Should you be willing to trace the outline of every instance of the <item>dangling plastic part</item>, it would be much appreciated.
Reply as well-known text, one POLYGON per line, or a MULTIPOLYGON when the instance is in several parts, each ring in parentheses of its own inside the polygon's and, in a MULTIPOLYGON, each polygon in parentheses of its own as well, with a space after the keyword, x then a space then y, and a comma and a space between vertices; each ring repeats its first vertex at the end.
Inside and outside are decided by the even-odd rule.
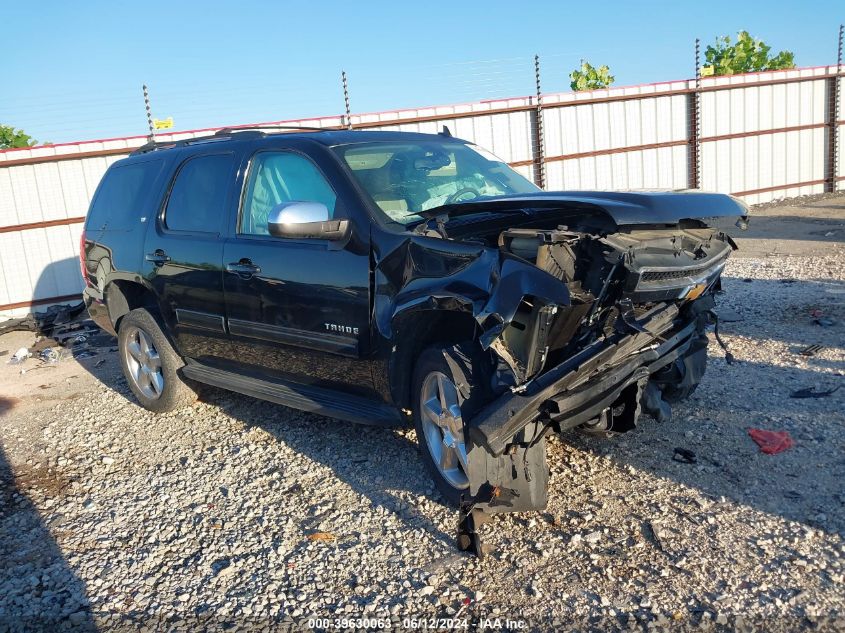
POLYGON ((481 525, 490 520, 491 516, 479 509, 474 508, 475 503, 465 502, 463 495, 460 502, 459 519, 457 539, 457 546, 460 551, 467 551, 482 559, 490 550, 490 546, 483 543, 477 529, 481 525))
POLYGON ((735 358, 731 352, 729 351, 727 346, 722 339, 719 332, 719 316, 713 311, 711 310, 707 312, 712 319, 714 324, 714 332, 717 342, 725 353, 725 359, 728 365, 734 364, 735 358))

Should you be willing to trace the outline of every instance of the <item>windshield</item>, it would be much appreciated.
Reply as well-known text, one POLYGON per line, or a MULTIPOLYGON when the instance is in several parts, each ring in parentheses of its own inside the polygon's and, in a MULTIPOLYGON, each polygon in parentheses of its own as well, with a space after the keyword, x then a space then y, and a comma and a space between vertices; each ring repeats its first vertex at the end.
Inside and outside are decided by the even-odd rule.
POLYGON ((535 193, 540 189, 490 153, 476 146, 457 142, 433 142, 400 143, 384 142, 353 144, 334 148, 349 168, 357 181, 386 216, 392 220, 405 224, 421 220, 417 213, 447 204, 512 194, 535 193))

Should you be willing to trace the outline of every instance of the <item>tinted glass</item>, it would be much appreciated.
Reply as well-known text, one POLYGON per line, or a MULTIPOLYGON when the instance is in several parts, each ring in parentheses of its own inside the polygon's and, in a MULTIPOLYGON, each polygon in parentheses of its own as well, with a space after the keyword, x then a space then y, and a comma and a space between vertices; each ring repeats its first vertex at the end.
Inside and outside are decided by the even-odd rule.
POLYGON ((106 172, 91 205, 86 222, 86 229, 127 229, 140 222, 140 218, 147 213, 149 198, 153 185, 162 168, 162 161, 154 160, 113 167, 106 172))
POLYGON ((165 213, 165 224, 169 230, 217 233, 221 231, 224 221, 226 197, 232 176, 234 158, 232 154, 220 154, 199 157, 191 159, 182 166, 178 173, 170 194, 165 213))
POLYGON ((244 234, 259 235, 269 235, 268 226, 268 216, 274 207, 282 202, 300 201, 321 202, 329 209, 329 217, 333 217, 336 204, 336 194, 318 169, 309 159, 291 152, 264 152, 256 155, 250 170, 248 186, 242 213, 240 232, 244 234))

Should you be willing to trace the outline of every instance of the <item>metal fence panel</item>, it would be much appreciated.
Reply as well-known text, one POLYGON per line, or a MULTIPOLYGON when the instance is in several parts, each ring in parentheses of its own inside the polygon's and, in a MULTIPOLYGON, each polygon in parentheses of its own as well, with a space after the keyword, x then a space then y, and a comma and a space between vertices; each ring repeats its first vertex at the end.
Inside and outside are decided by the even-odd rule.
MULTIPOLYGON (((699 133, 700 186, 704 189, 741 195, 749 204, 824 191, 831 133, 840 140, 833 187, 845 190, 845 118, 841 113, 834 131, 829 126, 830 83, 836 67, 821 67, 703 79, 701 83, 699 133)), ((587 92, 542 95, 546 189, 596 189, 685 188, 691 179, 691 105, 696 82, 686 80, 587 92)), ((126 137, 0 152, 0 314, 30 309, 31 304, 78 292, 81 287, 76 259, 82 218, 103 173, 109 165, 146 141, 145 137, 126 137)), ((535 96, 352 115, 354 127, 437 133, 446 125, 456 137, 472 141, 494 152, 527 178, 535 180, 536 164, 535 96)), ((345 118, 336 116, 271 123, 332 128, 345 127, 345 118)), ((206 135, 214 130, 194 130, 157 135, 158 140, 176 140, 206 135)), ((840 94, 845 78, 838 78, 840 94)))

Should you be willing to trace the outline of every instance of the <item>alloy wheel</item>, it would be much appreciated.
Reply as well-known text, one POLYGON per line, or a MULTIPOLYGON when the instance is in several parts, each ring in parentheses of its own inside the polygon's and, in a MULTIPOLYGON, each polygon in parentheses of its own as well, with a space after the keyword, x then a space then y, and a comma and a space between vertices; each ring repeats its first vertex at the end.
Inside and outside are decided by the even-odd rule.
POLYGON ((453 381, 442 372, 435 371, 428 374, 422 384, 420 396, 420 413, 426 442, 431 456, 439 472, 449 484, 458 489, 468 489, 469 483, 466 473, 467 455, 463 424, 457 389, 453 381))
POLYGON ((130 376, 137 388, 149 399, 158 399, 161 395, 165 386, 160 357, 149 334, 137 327, 131 326, 127 333, 124 354, 130 376))

